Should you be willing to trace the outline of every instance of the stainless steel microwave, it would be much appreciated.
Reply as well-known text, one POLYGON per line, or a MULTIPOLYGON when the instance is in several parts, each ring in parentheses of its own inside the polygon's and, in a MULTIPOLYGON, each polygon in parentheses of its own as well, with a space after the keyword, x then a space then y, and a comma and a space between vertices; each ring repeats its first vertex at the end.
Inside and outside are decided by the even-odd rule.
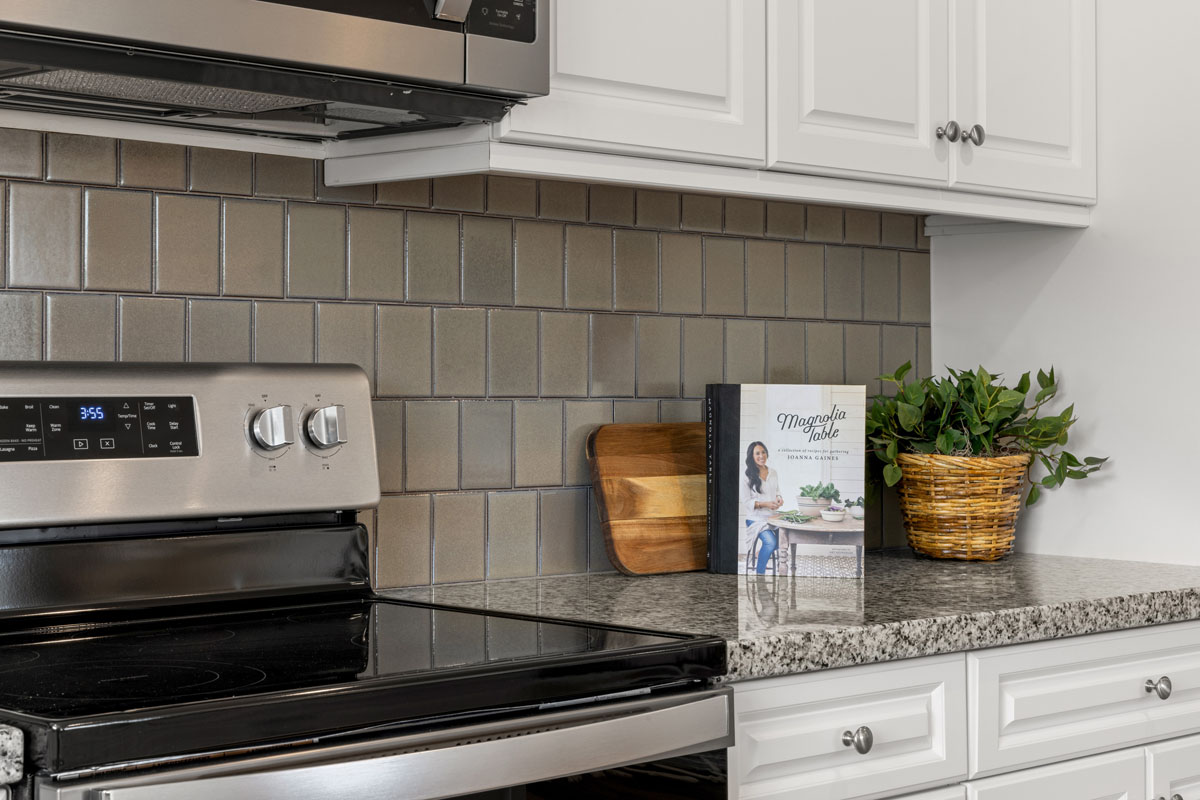
POLYGON ((500 119, 516 102, 548 92, 548 26, 537 0, 0 0, 0 108, 127 120, 318 141, 437 128, 500 119))

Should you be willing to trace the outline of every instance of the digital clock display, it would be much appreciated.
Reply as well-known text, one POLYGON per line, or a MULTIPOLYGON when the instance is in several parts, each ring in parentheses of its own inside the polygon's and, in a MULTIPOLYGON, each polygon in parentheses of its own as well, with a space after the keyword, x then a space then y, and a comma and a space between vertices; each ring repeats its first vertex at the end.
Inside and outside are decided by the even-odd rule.
POLYGON ((68 418, 68 430, 77 433, 102 433, 114 431, 116 427, 116 420, 110 402, 97 398, 89 398, 76 400, 65 408, 68 418))
POLYGON ((81 421, 101 421, 106 419, 106 414, 103 406, 95 405, 97 406, 80 406, 78 420, 81 421))

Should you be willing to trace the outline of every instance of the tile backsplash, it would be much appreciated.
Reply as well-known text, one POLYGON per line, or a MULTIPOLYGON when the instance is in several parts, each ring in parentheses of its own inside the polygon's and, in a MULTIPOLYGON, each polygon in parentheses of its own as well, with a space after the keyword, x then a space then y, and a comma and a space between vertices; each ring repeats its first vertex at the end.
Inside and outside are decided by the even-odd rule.
MULTIPOLYGON (((698 421, 706 382, 850 382, 880 391, 875 377, 908 359, 929 374, 930 306, 929 243, 913 215, 610 186, 477 175, 352 187, 324 187, 320 164, 309 160, 0 128, 0 199, 4 262, 0 307, 0 360, 66 360, 354 362, 372 378, 383 500, 377 512, 363 514, 375 540, 375 577, 378 587, 609 571, 581 447, 587 432, 603 422, 698 421)), ((869 544, 899 541, 895 505, 886 497, 867 519, 869 544)))

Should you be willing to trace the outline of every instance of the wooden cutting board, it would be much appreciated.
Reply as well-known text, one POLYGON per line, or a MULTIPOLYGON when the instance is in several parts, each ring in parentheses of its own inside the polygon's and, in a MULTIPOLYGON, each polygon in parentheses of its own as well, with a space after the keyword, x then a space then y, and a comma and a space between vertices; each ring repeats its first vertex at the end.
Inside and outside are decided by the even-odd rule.
POLYGON ((654 423, 650 424, 613 424, 601 426, 587 438, 586 451, 609 559, 623 573, 634 575, 701 570, 707 568, 707 520, 705 423, 654 423))

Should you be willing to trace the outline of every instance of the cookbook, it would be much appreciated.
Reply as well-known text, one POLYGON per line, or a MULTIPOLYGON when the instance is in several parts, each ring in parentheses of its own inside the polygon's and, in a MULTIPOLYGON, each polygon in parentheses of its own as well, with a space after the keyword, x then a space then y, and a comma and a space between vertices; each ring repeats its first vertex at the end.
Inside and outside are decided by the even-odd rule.
POLYGON ((708 492, 708 535, 709 571, 730 574, 766 574, 823 577, 861 578, 863 573, 865 470, 865 385, 708 384, 705 410, 708 492))

